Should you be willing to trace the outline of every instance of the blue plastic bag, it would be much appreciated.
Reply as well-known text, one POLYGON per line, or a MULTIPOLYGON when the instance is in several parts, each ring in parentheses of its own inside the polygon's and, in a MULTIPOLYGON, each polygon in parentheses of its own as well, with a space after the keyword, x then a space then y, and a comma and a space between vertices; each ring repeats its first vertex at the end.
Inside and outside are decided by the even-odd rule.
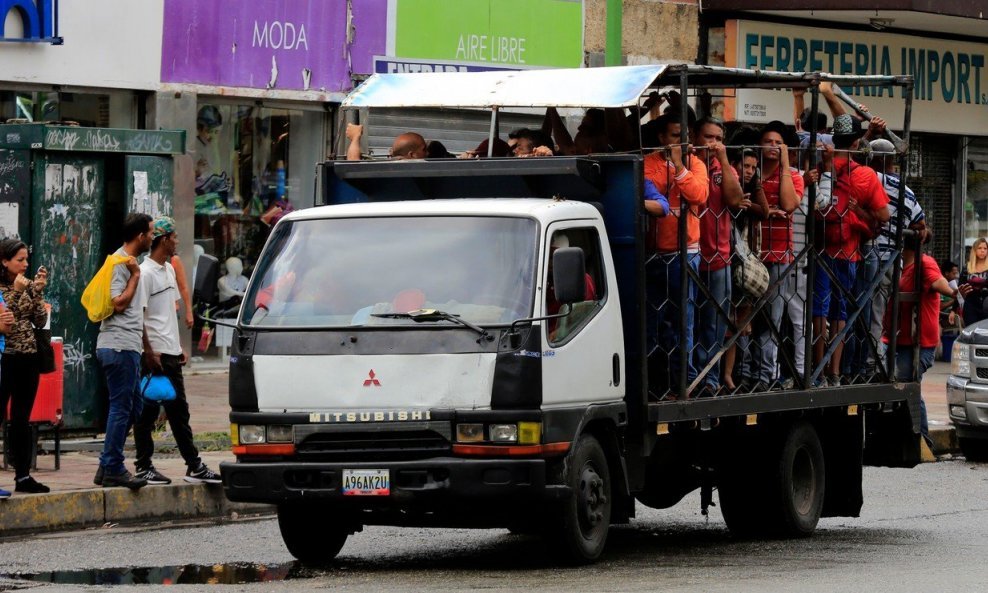
POLYGON ((176 392, 173 385, 167 376, 161 375, 144 376, 141 382, 141 392, 144 398, 152 401, 161 402, 176 400, 176 392))

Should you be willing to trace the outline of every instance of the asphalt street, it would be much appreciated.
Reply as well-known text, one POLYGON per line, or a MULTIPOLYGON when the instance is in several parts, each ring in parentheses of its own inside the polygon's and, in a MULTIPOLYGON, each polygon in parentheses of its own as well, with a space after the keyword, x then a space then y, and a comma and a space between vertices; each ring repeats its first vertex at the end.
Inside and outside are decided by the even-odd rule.
POLYGON ((274 519, 241 520, 219 525, 160 525, 153 528, 110 528, 9 540, 0 543, 0 574, 35 575, 35 581, 0 579, 0 589, 28 587, 38 591, 90 591, 94 590, 149 591, 159 587, 114 585, 108 583, 189 583, 182 591, 215 591, 213 583, 236 583, 228 591, 288 591, 344 588, 348 591, 519 591, 798 591, 802 592, 927 591, 972 591, 984 589, 983 563, 988 554, 988 496, 988 466, 958 459, 925 464, 911 470, 865 469, 865 505, 860 518, 823 519, 815 536, 806 540, 741 542, 731 539, 717 509, 711 509, 709 520, 699 513, 699 497, 694 493, 675 508, 659 512, 639 506, 639 517, 629 526, 612 528, 605 558, 593 567, 561 568, 548 559, 543 543, 535 537, 510 535, 506 531, 434 530, 371 527, 350 538, 334 565, 320 569, 297 565, 283 547, 274 519))

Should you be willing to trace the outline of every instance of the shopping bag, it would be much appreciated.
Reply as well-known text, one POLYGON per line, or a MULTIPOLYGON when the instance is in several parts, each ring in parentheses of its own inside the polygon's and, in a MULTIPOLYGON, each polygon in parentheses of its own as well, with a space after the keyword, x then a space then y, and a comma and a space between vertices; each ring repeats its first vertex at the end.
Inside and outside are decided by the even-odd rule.
POLYGON ((87 312, 90 321, 99 322, 113 314, 114 310, 111 293, 111 286, 114 266, 127 262, 131 257, 109 254, 103 265, 91 280, 82 293, 81 302, 87 312))
POLYGON ((144 376, 141 382, 141 393, 144 398, 148 400, 159 402, 171 401, 175 399, 177 395, 173 385, 167 376, 163 375, 151 375, 149 376, 144 376))
POLYGON ((201 331, 200 339, 198 343, 198 350, 202 353, 207 351, 211 343, 213 335, 213 330, 209 323, 205 323, 201 331))

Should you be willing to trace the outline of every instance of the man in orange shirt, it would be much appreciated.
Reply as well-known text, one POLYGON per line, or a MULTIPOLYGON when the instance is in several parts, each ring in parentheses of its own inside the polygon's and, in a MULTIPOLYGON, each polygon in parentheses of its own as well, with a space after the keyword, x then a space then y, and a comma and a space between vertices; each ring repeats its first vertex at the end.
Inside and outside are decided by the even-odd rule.
POLYGON ((668 355, 670 384, 676 386, 683 364, 686 365, 688 383, 696 378, 697 372, 691 361, 693 349, 694 305, 696 297, 696 287, 691 277, 687 276, 686 303, 682 302, 683 297, 681 280, 683 259, 681 242, 685 244, 687 264, 696 272, 698 267, 700 230, 699 209, 706 204, 709 191, 707 170, 702 158, 690 157, 690 146, 681 144, 681 124, 673 114, 666 114, 655 120, 659 144, 665 148, 645 156, 644 173, 646 183, 651 182, 659 193, 667 197, 668 210, 660 200, 646 199, 644 205, 646 212, 656 218, 653 229, 656 254, 647 264, 648 280, 647 293, 651 295, 648 320, 649 354, 661 347, 668 355), (686 317, 686 333, 682 336, 686 351, 686 361, 681 360, 681 315, 686 317), (681 240, 679 231, 680 217, 686 214, 686 236, 681 240))

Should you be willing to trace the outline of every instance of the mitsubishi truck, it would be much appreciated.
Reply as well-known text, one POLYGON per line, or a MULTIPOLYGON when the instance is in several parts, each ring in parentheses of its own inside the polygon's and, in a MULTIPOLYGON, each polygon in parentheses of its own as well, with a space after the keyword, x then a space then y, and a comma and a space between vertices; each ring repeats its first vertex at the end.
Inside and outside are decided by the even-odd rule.
MULTIPOLYGON (((230 414, 235 461, 221 465, 226 496, 233 501, 276 504, 281 537, 296 559, 329 562, 363 526, 498 528, 544 536, 563 560, 583 564, 601 557, 611 525, 632 522, 638 504, 665 510, 698 489, 704 512, 717 501, 728 527, 737 537, 802 537, 811 535, 821 517, 856 517, 863 505, 862 466, 913 467, 919 460, 919 384, 896 381, 882 358, 869 380, 839 387, 816 386, 826 361, 806 365, 793 387, 702 397, 692 396, 701 378, 674 371, 662 349, 685 351, 686 343, 654 345, 653 312, 658 307, 648 269, 654 256, 653 221, 643 207, 645 158, 640 152, 540 158, 332 161, 319 166, 318 207, 291 212, 276 224, 256 266, 235 329, 230 360, 230 414)), ((496 136, 500 109, 554 106, 636 109, 651 92, 670 88, 695 99, 745 88, 804 88, 817 108, 819 81, 911 89, 911 78, 774 73, 685 65, 659 65, 571 70, 373 76, 349 96, 343 109, 419 107, 491 108, 491 137, 496 136)), ((771 286, 724 341, 720 358, 769 304, 771 286)), ((828 273, 806 246, 794 259, 808 262, 808 273, 828 273)), ((682 329, 696 321, 681 315, 675 324, 682 329)), ((792 367, 789 354, 780 355, 780 368, 792 367)))

